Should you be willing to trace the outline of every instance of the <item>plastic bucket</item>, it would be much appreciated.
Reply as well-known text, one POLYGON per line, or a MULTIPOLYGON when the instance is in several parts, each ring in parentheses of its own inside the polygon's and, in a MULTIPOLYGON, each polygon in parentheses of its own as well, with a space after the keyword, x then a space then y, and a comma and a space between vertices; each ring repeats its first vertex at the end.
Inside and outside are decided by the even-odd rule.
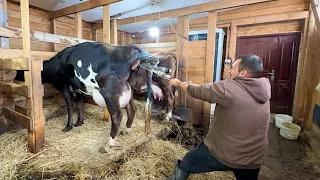
POLYGON ((280 135, 285 138, 288 139, 292 140, 296 140, 298 137, 301 130, 301 127, 293 123, 290 123, 286 122, 281 124, 282 125, 280 129, 280 135))
POLYGON ((276 114, 275 117, 275 123, 276 127, 281 128, 282 125, 281 124, 285 122, 287 122, 292 123, 293 119, 291 116, 284 114, 276 114))

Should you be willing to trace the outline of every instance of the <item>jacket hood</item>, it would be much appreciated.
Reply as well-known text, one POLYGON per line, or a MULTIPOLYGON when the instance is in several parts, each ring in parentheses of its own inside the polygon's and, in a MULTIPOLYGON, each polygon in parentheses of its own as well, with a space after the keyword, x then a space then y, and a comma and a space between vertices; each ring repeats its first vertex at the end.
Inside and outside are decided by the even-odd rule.
POLYGON ((248 92, 257 102, 262 103, 266 103, 271 97, 271 86, 269 80, 269 79, 262 77, 264 78, 238 78, 234 80, 236 81, 245 88, 248 92))

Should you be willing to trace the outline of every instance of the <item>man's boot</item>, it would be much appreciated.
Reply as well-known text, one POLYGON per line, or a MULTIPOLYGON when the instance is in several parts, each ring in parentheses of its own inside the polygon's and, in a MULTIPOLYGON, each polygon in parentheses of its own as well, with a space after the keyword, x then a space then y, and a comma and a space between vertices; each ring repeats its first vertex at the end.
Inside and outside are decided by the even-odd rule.
POLYGON ((180 165, 181 160, 177 160, 176 163, 174 170, 171 176, 170 180, 186 180, 188 177, 189 175, 190 174, 183 171, 179 168, 179 163, 180 165))

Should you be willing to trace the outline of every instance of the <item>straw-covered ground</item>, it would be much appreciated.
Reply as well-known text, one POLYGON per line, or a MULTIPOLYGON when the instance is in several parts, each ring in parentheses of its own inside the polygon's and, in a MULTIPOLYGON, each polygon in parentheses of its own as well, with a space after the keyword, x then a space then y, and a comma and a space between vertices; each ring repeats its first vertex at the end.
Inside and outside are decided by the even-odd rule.
MULTIPOLYGON (((139 179, 164 179, 170 175, 174 166, 175 160, 183 157, 187 150, 176 143, 157 139, 156 136, 163 130, 172 126, 172 123, 165 123, 152 120, 151 124, 152 132, 147 138, 144 133, 144 122, 143 103, 136 101, 138 111, 133 124, 133 135, 125 136, 118 135, 116 141, 117 146, 110 152, 106 154, 99 153, 99 148, 106 145, 109 135, 111 123, 103 120, 103 111, 99 107, 87 104, 85 106, 85 121, 84 125, 65 133, 61 131, 64 127, 66 123, 67 115, 57 116, 47 122, 45 126, 45 136, 46 144, 43 150, 37 154, 28 153, 27 142, 27 130, 22 130, 10 131, 0 136, 0 179, 22 179, 26 178, 35 179, 139 179)), ((233 175, 227 172, 217 172, 197 175, 193 175, 190 179, 234 179, 233 175)), ((63 100, 56 98, 54 100, 44 101, 44 108, 48 109, 59 104, 64 104, 63 100)), ((120 131, 125 127, 126 118, 124 110, 124 116, 122 121, 120 131)), ((77 112, 74 112, 74 122, 76 122, 77 112)))

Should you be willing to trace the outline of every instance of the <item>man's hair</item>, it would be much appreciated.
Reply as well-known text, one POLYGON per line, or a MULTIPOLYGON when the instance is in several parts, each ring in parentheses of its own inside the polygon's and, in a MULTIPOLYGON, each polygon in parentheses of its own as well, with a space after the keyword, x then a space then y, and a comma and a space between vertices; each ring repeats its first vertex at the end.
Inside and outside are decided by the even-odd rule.
POLYGON ((258 56, 254 54, 246 54, 248 55, 241 56, 238 58, 242 60, 241 61, 239 64, 239 72, 243 70, 247 70, 249 74, 249 77, 258 78, 262 72, 263 70, 263 64, 262 59, 258 56))

